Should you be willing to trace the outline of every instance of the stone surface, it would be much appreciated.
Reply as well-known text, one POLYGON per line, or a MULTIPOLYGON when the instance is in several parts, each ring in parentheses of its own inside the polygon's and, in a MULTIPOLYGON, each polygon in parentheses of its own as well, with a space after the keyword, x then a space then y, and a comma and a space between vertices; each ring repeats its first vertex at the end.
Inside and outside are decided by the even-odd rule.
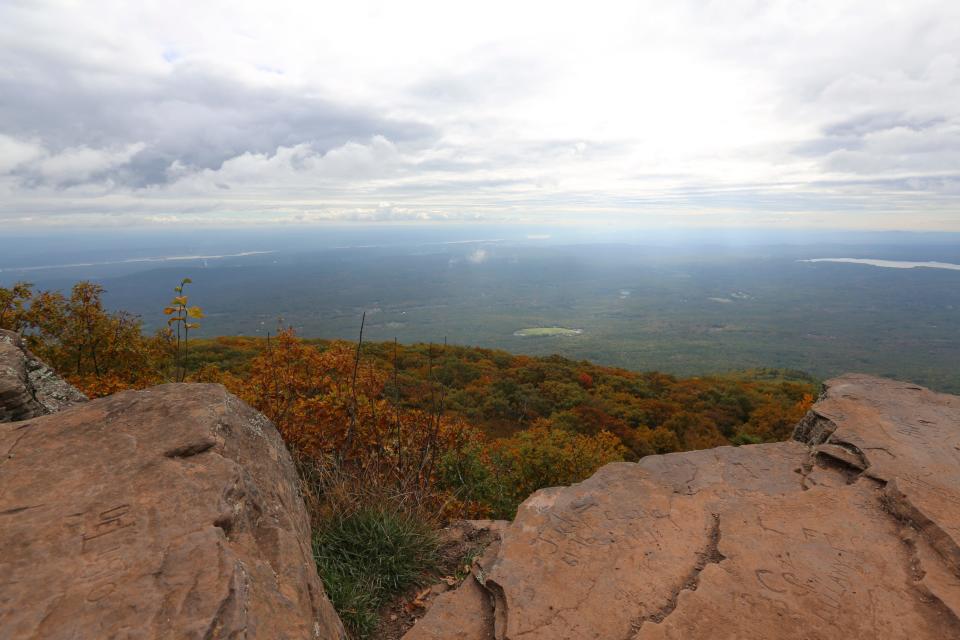
POLYGON ((312 561, 309 524, 290 457, 272 423, 217 385, 177 385, 121 393, 36 418, 0 426, 0 637, 48 639, 99 638, 137 639, 158 638, 343 638, 343 628, 325 596, 312 561))
POLYGON ((823 396, 796 430, 795 441, 647 457, 638 463, 609 464, 580 485, 540 490, 522 504, 493 558, 486 559, 481 588, 463 587, 419 622, 406 637, 412 640, 461 637, 467 640, 716 639, 960 638, 960 398, 935 393, 910 384, 850 374, 827 382, 823 396), (471 635, 443 636, 465 620, 471 635))
POLYGON ((62 409, 87 400, 83 394, 60 378, 53 370, 33 355, 26 347, 18 333, 0 329, 0 423, 27 419, 56 412, 62 409))
MULTIPOLYGON (((471 572, 455 590, 442 593, 432 602, 425 616, 404 636, 404 640, 484 640, 493 636, 494 630, 494 605, 492 596, 484 587, 486 573, 498 554, 500 543, 498 538, 490 544, 481 557, 474 561, 471 572)), ((506 521, 472 521, 488 527, 499 536, 505 528, 506 521)))

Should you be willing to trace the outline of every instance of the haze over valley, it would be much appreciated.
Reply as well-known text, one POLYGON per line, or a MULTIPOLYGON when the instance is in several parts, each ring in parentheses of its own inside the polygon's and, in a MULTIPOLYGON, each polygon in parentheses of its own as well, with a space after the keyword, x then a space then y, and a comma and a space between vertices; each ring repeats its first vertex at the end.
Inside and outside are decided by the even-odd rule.
POLYGON ((162 306, 172 285, 185 275, 193 278, 192 298, 207 311, 201 336, 275 334, 280 326, 292 326, 303 337, 356 339, 365 312, 364 339, 475 345, 538 355, 558 354, 636 370, 656 370, 687 375, 756 368, 791 368, 824 378, 850 369, 911 380, 946 390, 960 390, 960 272, 941 268, 884 268, 862 263, 960 263, 960 250, 952 234, 834 234, 828 240, 819 234, 730 233, 722 235, 594 228, 538 228, 467 225, 408 227, 403 225, 297 231, 196 232, 188 235, 124 233, 64 236, 56 252, 39 247, 57 239, 24 237, 0 263, 0 285, 27 278, 41 288, 68 289, 76 280, 92 278, 105 286, 107 305, 139 314, 150 331, 164 325, 162 306))

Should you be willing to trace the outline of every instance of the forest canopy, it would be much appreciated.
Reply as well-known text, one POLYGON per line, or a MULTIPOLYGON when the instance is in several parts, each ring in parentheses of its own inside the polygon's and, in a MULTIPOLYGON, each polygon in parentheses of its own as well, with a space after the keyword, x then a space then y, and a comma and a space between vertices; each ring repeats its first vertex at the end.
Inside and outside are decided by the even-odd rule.
POLYGON ((91 398, 175 380, 221 383, 273 420, 292 449, 309 460, 333 460, 370 476, 415 487, 452 514, 511 516, 517 504, 537 488, 580 481, 607 462, 709 447, 784 440, 812 403, 816 382, 800 372, 759 370, 685 379, 658 372, 636 372, 553 356, 535 357, 476 347, 437 344, 355 343, 336 340, 302 339, 288 328, 269 338, 225 337, 198 340, 176 335, 180 324, 199 331, 200 307, 188 307, 183 288, 188 278, 175 288, 174 307, 157 307, 171 317, 171 327, 147 336, 138 317, 104 308, 101 285, 80 281, 69 294, 36 291, 27 283, 0 289, 0 327, 23 332, 33 350, 91 398))

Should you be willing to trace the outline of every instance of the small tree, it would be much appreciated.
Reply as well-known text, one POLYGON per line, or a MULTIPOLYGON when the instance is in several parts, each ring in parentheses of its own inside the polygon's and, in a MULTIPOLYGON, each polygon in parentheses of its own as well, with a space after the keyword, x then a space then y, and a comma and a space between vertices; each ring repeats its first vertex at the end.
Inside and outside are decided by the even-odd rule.
POLYGON ((0 328, 18 332, 29 326, 29 304, 33 296, 32 284, 25 282, 16 282, 11 289, 0 287, 0 328))
POLYGON ((200 329, 200 324, 191 320, 205 317, 201 308, 197 306, 188 307, 188 296, 184 295, 184 287, 193 281, 189 278, 184 278, 175 289, 176 294, 169 306, 164 309, 164 314, 171 316, 168 320, 168 327, 175 326, 176 342, 174 356, 174 381, 181 382, 186 378, 186 360, 188 353, 188 338, 190 329, 200 329))

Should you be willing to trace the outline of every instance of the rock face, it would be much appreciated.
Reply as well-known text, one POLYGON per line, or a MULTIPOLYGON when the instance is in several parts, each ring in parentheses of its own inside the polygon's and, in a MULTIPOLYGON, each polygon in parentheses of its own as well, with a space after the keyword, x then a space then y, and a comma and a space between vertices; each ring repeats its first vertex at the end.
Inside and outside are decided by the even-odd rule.
POLYGON ((406 636, 410 640, 456 637, 465 640, 753 639, 960 638, 960 399, 904 383, 849 374, 828 382, 822 397, 796 430, 795 441, 647 457, 637 463, 612 463, 578 485, 540 490, 523 503, 497 549, 484 559, 476 576, 425 616, 406 636), (443 633, 458 627, 463 632, 453 637, 443 633))
POLYGON ((325 596, 312 560, 309 525, 289 454, 272 423, 217 385, 179 385, 127 392, 75 406, 55 414, 0 425, 0 637, 48 639, 98 638, 137 639, 290 638, 344 638, 343 627, 325 596))
POLYGON ((17 333, 0 329, 0 423, 27 419, 56 412, 64 408, 86 401, 86 397, 76 389, 57 376, 52 369, 34 356, 26 347, 22 339, 17 333))

